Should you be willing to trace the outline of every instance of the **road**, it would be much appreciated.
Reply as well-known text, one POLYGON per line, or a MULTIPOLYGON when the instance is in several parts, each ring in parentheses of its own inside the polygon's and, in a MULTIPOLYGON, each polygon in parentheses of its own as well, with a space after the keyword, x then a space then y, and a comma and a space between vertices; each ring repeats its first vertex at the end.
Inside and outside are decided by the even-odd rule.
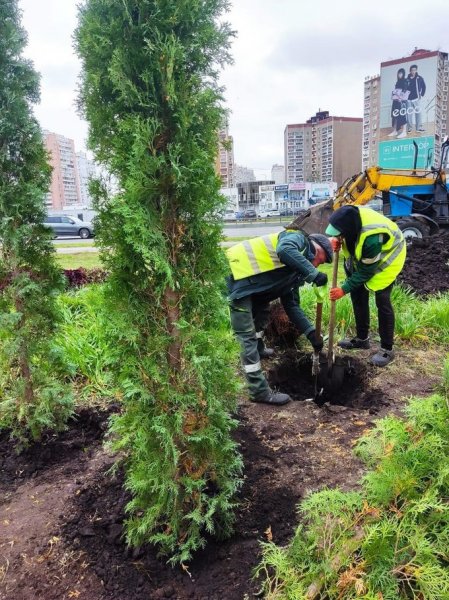
MULTIPOLYGON (((279 223, 256 223, 252 224, 233 224, 225 225, 223 230, 226 237, 245 237, 249 238, 278 232, 285 228, 279 223)), ((99 250, 94 246, 92 246, 92 239, 83 240, 78 237, 61 237, 54 240, 54 243, 59 254, 76 254, 86 252, 96 252, 99 250), (68 242, 70 243, 75 242, 73 246, 65 248, 58 248, 58 245, 63 244, 68 242)), ((224 246, 231 245, 236 242, 224 242, 224 246)))

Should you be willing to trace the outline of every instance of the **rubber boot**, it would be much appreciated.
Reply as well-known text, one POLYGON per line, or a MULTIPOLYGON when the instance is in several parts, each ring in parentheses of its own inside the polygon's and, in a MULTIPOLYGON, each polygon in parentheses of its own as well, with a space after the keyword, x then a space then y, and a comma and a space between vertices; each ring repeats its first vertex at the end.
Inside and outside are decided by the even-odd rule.
POLYGON ((273 357, 275 353, 274 349, 265 347, 264 341, 260 338, 258 338, 258 352, 261 359, 268 359, 273 357))
POLYGON ((389 350, 381 348, 378 352, 371 357, 371 363, 378 367, 384 367, 394 360, 395 355, 393 350, 389 350))
POLYGON ((370 341, 368 337, 364 340, 357 337, 353 338, 346 338, 338 342, 338 346, 342 348, 347 350, 358 349, 370 349, 370 341))
POLYGON ((279 392, 275 392, 269 389, 265 394, 252 398, 252 401, 256 403, 263 403, 275 405, 279 406, 284 405, 290 402, 292 400, 288 394, 284 394, 279 392))

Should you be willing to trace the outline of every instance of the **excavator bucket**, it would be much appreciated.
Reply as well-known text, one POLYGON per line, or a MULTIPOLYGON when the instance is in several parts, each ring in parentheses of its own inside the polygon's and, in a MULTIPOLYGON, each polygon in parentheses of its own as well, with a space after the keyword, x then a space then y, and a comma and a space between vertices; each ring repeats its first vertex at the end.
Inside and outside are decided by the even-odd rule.
POLYGON ((300 214, 298 216, 294 221, 295 227, 297 227, 309 234, 316 233, 324 233, 333 210, 333 200, 331 200, 317 204, 300 214))

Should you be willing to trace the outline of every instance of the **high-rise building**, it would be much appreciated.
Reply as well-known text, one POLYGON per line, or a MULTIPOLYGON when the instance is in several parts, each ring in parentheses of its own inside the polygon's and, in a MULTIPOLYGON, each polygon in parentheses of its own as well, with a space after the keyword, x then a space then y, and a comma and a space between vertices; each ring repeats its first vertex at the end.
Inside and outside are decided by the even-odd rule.
POLYGON ((363 125, 362 156, 362 169, 364 170, 369 166, 377 164, 379 133, 380 131, 378 126, 380 110, 380 74, 373 77, 366 77, 364 84, 364 102, 363 125))
POLYGON ((362 118, 330 116, 328 111, 319 111, 305 123, 287 125, 284 132, 285 183, 292 183, 308 181, 314 182, 327 182, 336 181, 339 185, 347 178, 360 170, 360 163, 362 136, 362 118))
POLYGON ((236 185, 240 183, 245 183, 255 181, 256 177, 253 169, 248 168, 240 165, 234 164, 234 184, 236 185))
POLYGON ((273 164, 271 171, 271 179, 274 180, 276 185, 279 185, 285 183, 285 170, 284 165, 273 164))
POLYGON ((87 208, 91 208, 92 202, 89 192, 89 180, 96 175, 96 167, 94 161, 90 160, 84 152, 76 152, 76 158, 79 181, 79 197, 82 207, 87 208))
POLYGON ((449 75, 448 53, 415 48, 411 55, 397 59, 382 62, 379 76, 366 78, 364 84, 364 108, 362 162, 364 168, 377 165, 384 168, 399 169, 413 169, 416 155, 417 168, 428 168, 439 165, 441 144, 449 129, 448 97, 449 75))
POLYGON ((219 133, 219 148, 216 161, 216 171, 222 182, 222 188, 230 188, 234 186, 234 157, 233 138, 229 134, 228 126, 226 125, 219 133))
POLYGON ((59 210, 65 207, 77 206, 80 205, 79 189, 80 186, 75 151, 74 141, 61 135, 44 131, 44 139, 45 145, 50 155, 50 163, 53 169, 50 191, 47 197, 47 208, 59 210))

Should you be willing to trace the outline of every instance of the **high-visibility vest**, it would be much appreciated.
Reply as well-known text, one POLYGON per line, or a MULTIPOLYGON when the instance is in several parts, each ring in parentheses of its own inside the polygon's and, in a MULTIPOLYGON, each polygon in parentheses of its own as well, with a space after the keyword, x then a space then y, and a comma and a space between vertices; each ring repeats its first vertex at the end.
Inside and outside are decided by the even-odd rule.
MULTIPOLYGON (((359 263, 362 259, 362 248, 367 237, 377 234, 382 235, 384 240, 378 262, 378 267, 373 277, 365 283, 365 286, 372 291, 378 291, 386 288, 395 280, 401 271, 404 265, 406 257, 406 243, 402 233, 398 226, 392 221, 383 215, 371 209, 364 207, 357 207, 360 214, 362 226, 359 236, 356 243, 354 259, 359 263)), ((350 255, 344 243, 343 243, 342 247, 343 253, 347 259, 350 255)))
POLYGON ((274 233, 269 235, 253 238, 236 244, 225 251, 229 262, 234 279, 238 280, 255 275, 284 267, 285 265, 281 263, 276 252, 276 248, 278 241, 279 233, 274 233))

